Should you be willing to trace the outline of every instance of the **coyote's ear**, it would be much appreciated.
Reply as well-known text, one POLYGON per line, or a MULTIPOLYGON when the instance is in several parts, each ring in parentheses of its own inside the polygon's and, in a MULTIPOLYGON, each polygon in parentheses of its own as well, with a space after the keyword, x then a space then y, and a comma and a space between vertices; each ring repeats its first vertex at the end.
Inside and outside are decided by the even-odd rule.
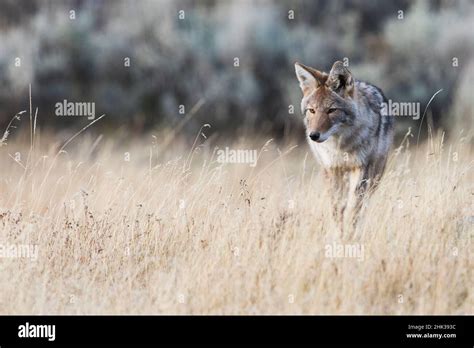
POLYGON ((354 80, 351 73, 344 65, 341 61, 336 61, 333 65, 328 78, 326 84, 329 88, 343 96, 352 96, 354 88, 354 80))
POLYGON ((328 75, 317 70, 299 63, 295 63, 295 67, 296 75, 299 81, 303 94, 306 94, 313 89, 314 89, 323 84, 327 80, 328 75))

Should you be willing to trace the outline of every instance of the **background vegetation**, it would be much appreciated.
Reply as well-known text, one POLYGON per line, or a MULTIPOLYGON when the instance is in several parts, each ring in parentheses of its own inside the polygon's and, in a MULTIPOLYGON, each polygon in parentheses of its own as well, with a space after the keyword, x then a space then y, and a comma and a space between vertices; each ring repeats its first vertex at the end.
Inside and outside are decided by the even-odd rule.
MULTIPOLYGON (((62 119, 54 116, 54 103, 64 100, 96 102, 97 113, 109 115, 101 124, 112 130, 123 128, 129 134, 157 128, 163 129, 176 127, 183 117, 179 112, 179 105, 184 105, 187 113, 201 100, 202 106, 180 132, 185 137, 195 133, 203 123, 212 124, 214 134, 235 134, 236 129, 278 137, 300 131, 302 126, 299 110, 300 95, 294 74, 293 62, 298 61, 327 70, 336 59, 348 58, 355 77, 375 83, 394 101, 420 101, 422 111, 433 94, 440 89, 444 89, 432 103, 429 116, 432 127, 449 130, 472 127, 473 99, 470 83, 473 79, 474 5, 471 1, 414 1, 398 0, 389 2, 348 0, 332 1, 317 0, 275 1, 270 0, 208 1, 129 0, 119 1, 24 1, 3 0, 0 16, 0 125, 4 126, 16 112, 28 108, 28 83, 33 83, 34 103, 40 107, 39 125, 65 129, 87 123, 85 119, 62 119), (21 58, 21 68, 14 65, 16 56, 21 58), (295 114, 289 114, 289 105, 295 105, 295 114), (130 58, 130 67, 123 66, 126 57, 130 58), (234 67, 234 58, 239 58, 240 67, 234 67), (180 11, 184 11, 184 20, 179 19, 180 11), (71 19, 71 10, 75 11, 75 19, 71 19), (452 66, 455 57, 458 66, 452 66)), ((418 127, 421 123, 399 118, 399 131, 404 135, 408 126, 418 127)))

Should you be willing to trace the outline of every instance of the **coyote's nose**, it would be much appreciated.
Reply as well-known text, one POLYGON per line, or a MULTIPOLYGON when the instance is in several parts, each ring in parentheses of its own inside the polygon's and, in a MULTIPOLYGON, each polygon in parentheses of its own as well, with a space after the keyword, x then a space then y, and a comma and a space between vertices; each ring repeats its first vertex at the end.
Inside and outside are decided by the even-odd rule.
POLYGON ((309 136, 311 140, 316 141, 320 138, 320 133, 318 132, 311 132, 309 136))

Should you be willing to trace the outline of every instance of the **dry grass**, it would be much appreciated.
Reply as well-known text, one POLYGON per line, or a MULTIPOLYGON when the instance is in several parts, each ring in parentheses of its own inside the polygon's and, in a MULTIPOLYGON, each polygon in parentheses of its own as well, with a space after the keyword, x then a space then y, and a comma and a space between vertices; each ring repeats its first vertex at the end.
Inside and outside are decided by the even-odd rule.
MULTIPOLYGON (((266 144, 255 169, 243 164, 221 164, 216 162, 212 139, 192 152, 179 142, 165 150, 146 140, 123 148, 106 139, 95 143, 84 135, 70 144, 64 153, 55 156, 58 146, 50 143, 56 139, 44 137, 33 149, 14 142, 0 148, 0 244, 38 244, 39 259, 0 258, 0 310, 1 314, 38 313, 194 313, 234 314, 265 313, 347 314, 360 313, 473 313, 472 276, 472 148, 461 139, 447 146, 438 138, 418 149, 406 142, 393 154, 387 174, 379 189, 372 198, 357 230, 341 236, 331 219, 329 201, 314 161, 304 145, 285 153, 291 147, 281 145, 282 154, 274 143, 266 144), (326 246, 335 244, 363 247, 363 257, 328 258, 326 246), (23 155, 20 164, 13 160, 17 151, 23 155), (125 151, 130 153, 130 161, 126 161, 125 151)), ((233 148, 256 148, 254 144, 239 142, 233 148)))

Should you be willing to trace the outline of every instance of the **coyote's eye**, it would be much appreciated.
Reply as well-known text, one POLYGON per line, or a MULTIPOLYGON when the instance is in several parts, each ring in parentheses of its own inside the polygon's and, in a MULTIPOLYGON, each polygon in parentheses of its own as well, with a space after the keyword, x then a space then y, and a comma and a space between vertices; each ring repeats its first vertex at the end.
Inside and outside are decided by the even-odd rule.
POLYGON ((330 114, 338 110, 335 108, 329 108, 327 112, 327 114, 330 114))
POLYGON ((311 108, 306 109, 310 112, 310 113, 315 114, 315 109, 311 108))

